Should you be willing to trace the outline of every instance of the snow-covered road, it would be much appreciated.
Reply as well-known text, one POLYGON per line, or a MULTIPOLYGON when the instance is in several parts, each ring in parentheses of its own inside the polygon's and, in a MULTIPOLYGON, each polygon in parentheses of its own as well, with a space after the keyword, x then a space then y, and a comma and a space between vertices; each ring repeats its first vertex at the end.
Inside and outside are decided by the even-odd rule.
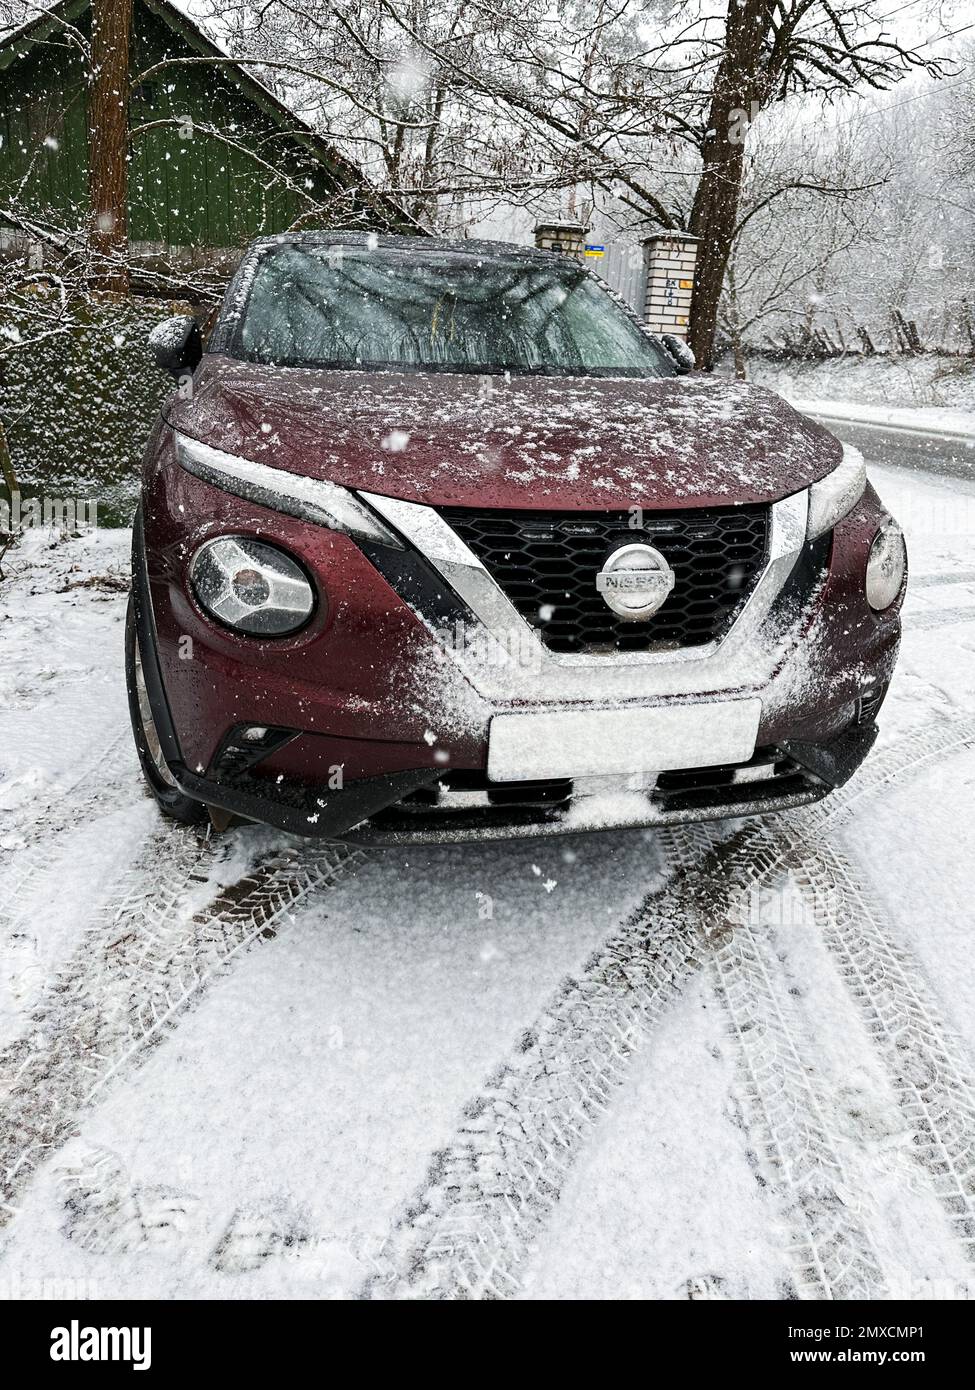
POLYGON ((823 424, 844 441, 860 448, 866 457, 882 458, 900 467, 958 477, 967 481, 975 480, 975 414, 969 411, 939 407, 905 407, 789 396, 790 402, 797 410, 823 424))
POLYGON ((975 619, 975 483, 872 467, 871 474, 908 533, 913 571, 902 656, 877 748, 855 782, 820 806, 773 819, 677 832, 580 836, 560 842, 363 853, 305 845, 252 827, 209 840, 161 824, 141 790, 127 732, 121 666, 127 537, 111 532, 54 545, 35 534, 6 559, 0 600, 0 1294, 316 1297, 956 1297, 975 1287, 975 619))

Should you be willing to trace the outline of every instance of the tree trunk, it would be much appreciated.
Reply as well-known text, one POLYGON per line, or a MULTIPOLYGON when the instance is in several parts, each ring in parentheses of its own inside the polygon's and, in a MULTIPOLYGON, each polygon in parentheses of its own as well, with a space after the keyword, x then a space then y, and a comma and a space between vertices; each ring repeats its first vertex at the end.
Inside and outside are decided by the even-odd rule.
POLYGON ((762 56, 775 8, 775 0, 728 0, 724 51, 713 86, 706 133, 701 146, 702 168, 691 213, 689 231, 700 238, 689 339, 700 369, 713 370, 719 303, 736 230, 744 167, 746 125, 765 97, 762 56))
POLYGON ((732 145, 719 135, 710 141, 710 150, 706 148, 705 163, 695 196, 690 226, 691 233, 700 238, 697 261, 690 330, 690 345, 695 354, 698 368, 707 371, 713 370, 719 304, 736 227, 743 167, 743 147, 732 145))
POLYGON ((132 0, 92 0, 92 70, 88 111, 91 224, 90 243, 94 261, 93 280, 97 287, 127 294, 129 287, 128 256, 129 58, 132 21, 132 0))
POLYGON ((11 495, 11 504, 15 493, 19 492, 19 485, 14 469, 11 455, 3 423, 0 420, 0 476, 11 495))

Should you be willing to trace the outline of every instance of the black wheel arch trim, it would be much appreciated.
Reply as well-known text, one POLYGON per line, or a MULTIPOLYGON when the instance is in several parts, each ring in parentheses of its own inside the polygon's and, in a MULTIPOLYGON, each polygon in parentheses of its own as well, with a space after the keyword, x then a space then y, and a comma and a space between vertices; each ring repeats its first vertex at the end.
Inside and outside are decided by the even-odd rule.
POLYGON ((170 710, 158 658, 155 626, 147 569, 142 511, 141 506, 136 510, 133 525, 132 560, 132 594, 136 634, 149 703, 163 757, 178 781, 177 767, 182 765, 182 755, 170 710))

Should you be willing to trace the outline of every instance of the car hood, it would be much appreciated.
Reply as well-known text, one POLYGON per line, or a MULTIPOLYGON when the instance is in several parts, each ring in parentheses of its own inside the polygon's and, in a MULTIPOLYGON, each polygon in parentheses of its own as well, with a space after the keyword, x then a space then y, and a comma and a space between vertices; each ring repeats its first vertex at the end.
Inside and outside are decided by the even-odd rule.
POLYGON ((167 408, 167 419, 178 430, 213 447, 304 476, 331 480, 344 486, 426 504, 572 510, 630 508, 682 508, 768 502, 801 490, 838 464, 842 446, 827 430, 795 412, 782 398, 755 386, 702 375, 651 380, 535 377, 485 377, 448 373, 373 373, 266 367, 208 354, 196 378, 191 399, 178 394, 167 408))

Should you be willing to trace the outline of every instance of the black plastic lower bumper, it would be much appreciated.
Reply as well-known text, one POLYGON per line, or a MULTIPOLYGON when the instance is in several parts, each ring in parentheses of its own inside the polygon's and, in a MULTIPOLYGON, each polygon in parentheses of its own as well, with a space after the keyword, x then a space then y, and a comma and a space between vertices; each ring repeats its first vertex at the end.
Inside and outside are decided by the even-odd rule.
POLYGON ((464 793, 453 792, 448 774, 448 793, 440 802, 425 789, 353 829, 345 838, 354 842, 372 845, 399 845, 527 838, 670 825, 772 814, 817 802, 853 773, 876 738, 876 725, 869 724, 845 734, 840 748, 801 746, 805 762, 783 745, 760 749, 746 764, 684 769, 658 774, 642 792, 621 787, 625 794, 617 800, 612 790, 607 798, 590 790, 577 796, 572 782, 552 784, 559 797, 553 805, 538 800, 538 784, 526 784, 523 803, 516 802, 518 784, 495 786, 485 782, 480 805, 463 808, 464 793))
POLYGON ((832 789, 845 784, 862 764, 877 738, 878 727, 875 721, 851 726, 827 744, 815 744, 798 741, 787 740, 781 745, 795 761, 832 789))
POLYGON ((429 770, 401 772, 351 781, 340 789, 317 788, 309 790, 297 784, 274 784, 244 777, 234 782, 219 781, 192 773, 181 763, 170 767, 181 790, 191 797, 247 819, 268 824, 290 833, 321 838, 340 838, 355 826, 436 780, 438 774, 429 770))
POLYGON ((850 778, 874 744, 878 728, 871 722, 850 728, 828 745, 786 744, 760 749, 747 764, 681 770, 659 774, 642 794, 629 793, 618 811, 606 813, 597 794, 577 794, 570 779, 550 784, 492 784, 482 775, 412 771, 353 781, 338 790, 311 789, 297 784, 274 783, 253 774, 250 768, 238 770, 230 780, 200 777, 179 764, 173 769, 181 788, 191 796, 241 816, 297 834, 387 845, 514 839, 765 815, 813 803, 850 778))

